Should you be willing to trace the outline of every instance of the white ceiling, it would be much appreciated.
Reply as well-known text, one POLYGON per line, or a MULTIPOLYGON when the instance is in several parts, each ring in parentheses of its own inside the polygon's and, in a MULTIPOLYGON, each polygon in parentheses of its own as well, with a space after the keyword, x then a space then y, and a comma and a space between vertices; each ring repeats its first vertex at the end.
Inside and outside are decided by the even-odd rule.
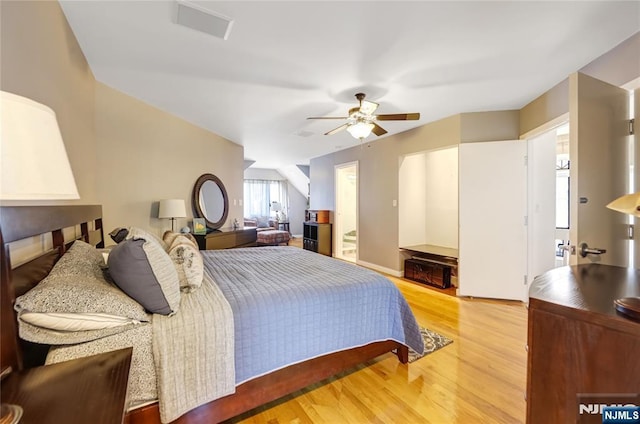
POLYGON ((390 135, 461 112, 518 109, 574 72, 640 30, 640 2, 540 2, 504 2, 280 1, 191 1, 201 7, 232 18, 234 23, 227 41, 173 23, 175 6, 174 1, 62 1, 62 7, 97 80, 244 146, 245 158, 256 161, 253 167, 278 168, 294 164, 309 164, 308 159, 358 144, 346 130, 330 137, 322 134, 340 125, 342 121, 308 121, 307 116, 345 116, 349 108, 357 105, 353 94, 364 90, 369 100, 381 103, 377 113, 421 112, 421 121, 380 122, 390 135))

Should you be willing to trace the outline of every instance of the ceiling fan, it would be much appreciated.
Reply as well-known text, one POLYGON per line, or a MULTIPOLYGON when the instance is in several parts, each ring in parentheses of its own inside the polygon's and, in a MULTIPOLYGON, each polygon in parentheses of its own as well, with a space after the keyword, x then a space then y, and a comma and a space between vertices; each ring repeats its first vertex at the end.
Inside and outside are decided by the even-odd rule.
POLYGON ((371 132, 378 136, 383 135, 388 132, 374 121, 407 120, 418 120, 420 117, 420 113, 383 114, 373 115, 380 104, 365 100, 366 95, 363 93, 358 93, 354 95, 359 102, 359 107, 350 108, 347 117, 310 117, 306 119, 347 119, 348 122, 332 130, 328 131, 325 135, 332 135, 346 128, 353 137, 361 140, 369 136, 371 132))

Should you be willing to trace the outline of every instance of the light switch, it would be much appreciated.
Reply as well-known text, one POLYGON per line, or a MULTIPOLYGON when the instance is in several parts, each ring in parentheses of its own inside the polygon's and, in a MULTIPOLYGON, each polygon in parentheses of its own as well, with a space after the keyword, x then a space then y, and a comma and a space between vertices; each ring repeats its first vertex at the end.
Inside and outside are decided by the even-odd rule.
POLYGON ((239 206, 242 206, 243 205, 243 201, 244 200, 240 199, 237 201, 239 202, 239 206))
POLYGON ((397 207, 397 200, 394 199, 392 202, 392 206, 395 207, 397 207))
POLYGON ((236 206, 237 204, 237 199, 233 199, 233 205, 236 206))

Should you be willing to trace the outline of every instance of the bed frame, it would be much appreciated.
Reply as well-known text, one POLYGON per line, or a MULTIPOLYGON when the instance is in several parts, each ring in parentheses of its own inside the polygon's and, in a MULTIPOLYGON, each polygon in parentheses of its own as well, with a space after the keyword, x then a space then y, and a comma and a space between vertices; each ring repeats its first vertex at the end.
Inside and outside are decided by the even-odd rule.
MULTIPOLYGON (((3 374, 13 369, 22 369, 30 364, 28 348, 17 336, 17 319, 13 306, 16 297, 24 293, 41 281, 74 240, 64 240, 62 230, 69 227, 80 226, 80 239, 97 247, 104 247, 104 232, 102 226, 102 208, 98 205, 73 205, 69 206, 18 206, 0 207, 0 249, 1 353, 0 364, 3 374), (9 244, 19 240, 48 233, 52 235, 53 249, 30 261, 12 269, 9 244)), ((408 362, 408 347, 393 341, 385 341, 326 355, 296 364, 238 385, 235 393, 200 406, 179 418, 175 423, 211 423, 223 421, 289 394, 393 350, 403 364, 408 362)), ((159 406, 155 403, 129 411, 123 421, 128 424, 160 423, 159 406)))

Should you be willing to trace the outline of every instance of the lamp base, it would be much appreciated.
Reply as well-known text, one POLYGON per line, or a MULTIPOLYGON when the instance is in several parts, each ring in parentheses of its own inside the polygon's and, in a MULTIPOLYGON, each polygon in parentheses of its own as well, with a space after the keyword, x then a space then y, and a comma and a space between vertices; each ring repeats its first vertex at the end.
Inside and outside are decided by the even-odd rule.
POLYGON ((615 307, 618 312, 628 318, 638 321, 640 321, 640 297, 629 297, 625 298, 616 299, 614 302, 615 307))

